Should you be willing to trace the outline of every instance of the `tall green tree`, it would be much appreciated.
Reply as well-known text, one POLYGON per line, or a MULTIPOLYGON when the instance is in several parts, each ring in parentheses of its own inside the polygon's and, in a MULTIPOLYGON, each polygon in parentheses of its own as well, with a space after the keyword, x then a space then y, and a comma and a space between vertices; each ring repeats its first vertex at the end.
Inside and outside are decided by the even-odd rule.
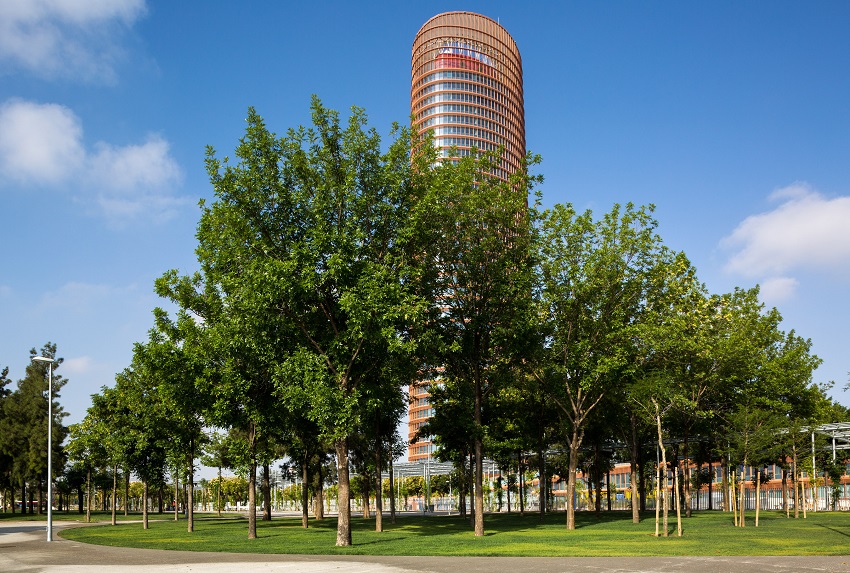
POLYGON ((142 524, 144 529, 148 529, 149 500, 151 486, 157 487, 164 484, 168 449, 170 439, 167 429, 169 420, 157 392, 158 379, 156 372, 145 368, 146 360, 141 356, 145 351, 144 345, 137 343, 134 347, 134 356, 130 366, 117 375, 115 389, 120 414, 116 419, 120 420, 127 438, 126 461, 127 467, 137 475, 143 484, 142 505, 142 524))
MULTIPOLYGON (((103 387, 101 392, 92 396, 92 404, 87 413, 87 418, 91 416, 104 429, 100 432, 106 460, 111 469, 112 481, 111 506, 111 519, 112 525, 117 525, 117 496, 119 469, 126 467, 129 452, 132 446, 130 438, 124 430, 127 413, 123 410, 118 392, 115 388, 103 387)), ((125 471, 124 483, 129 481, 125 471)))
MULTIPOLYGON (((178 328, 186 338, 180 351, 188 361, 186 374, 181 383, 194 386, 193 396, 206 399, 201 413, 205 421, 212 426, 232 430, 231 441, 239 441, 241 455, 232 461, 248 475, 248 539, 257 538, 256 515, 258 467, 265 458, 265 447, 281 428, 286 417, 285 406, 275 399, 275 371, 289 356, 293 331, 290 323, 269 307, 269 293, 263 283, 269 279, 255 268, 258 263, 250 246, 245 252, 238 249, 250 245, 245 223, 238 220, 238 206, 241 201, 251 202, 270 190, 272 175, 257 168, 244 184, 243 195, 233 198, 227 209, 227 198, 205 210, 198 231, 201 272, 183 278, 171 270, 156 281, 157 293, 177 304, 181 310, 177 323, 166 328, 178 328)), ((247 149, 252 145, 260 146, 260 142, 247 143, 248 136, 239 149, 252 161, 256 160, 247 149)), ((234 184, 229 176, 219 191, 223 194, 234 184)), ((189 408, 199 406, 195 400, 184 403, 189 408)), ((269 169, 275 169, 274 163, 259 161, 269 169)), ((250 136, 261 137, 257 131, 249 128, 250 136)), ((254 212, 249 210, 244 214, 250 217, 254 212)))
POLYGON ((401 438, 398 433, 398 428, 407 406, 402 386, 415 375, 414 363, 405 356, 397 360, 381 360, 382 367, 369 384, 362 387, 363 403, 360 419, 360 428, 358 433, 359 457, 371 471, 373 480, 368 489, 374 491, 376 496, 375 517, 375 531, 379 532, 383 531, 383 502, 381 474, 386 470, 394 455, 401 438))
MULTIPOLYGON (((721 337, 718 333, 716 304, 720 297, 709 297, 704 286, 697 280, 696 272, 684 254, 680 253, 656 274, 657 287, 648 298, 636 331, 633 362, 637 368, 630 379, 630 384, 644 385, 646 377, 665 383, 664 396, 656 396, 665 410, 664 423, 673 425, 664 429, 665 434, 674 434, 682 443, 674 461, 678 473, 682 475, 682 495, 688 516, 690 511, 690 475, 689 448, 692 437, 710 412, 709 401, 721 375, 719 366, 724 363, 716 350, 721 337)), ((632 406, 656 411, 645 401, 631 399, 627 401, 632 406)), ((662 420, 650 415, 647 419, 654 427, 662 420)), ((630 387, 626 387, 626 395, 636 396, 630 387)), ((632 450, 637 452, 637 445, 633 443, 632 450)))
POLYGON ((98 418, 91 410, 80 423, 72 425, 69 429, 70 435, 70 441, 66 449, 70 462, 79 464, 85 470, 86 476, 86 510, 85 519, 87 523, 91 521, 92 497, 92 473, 109 464, 108 455, 105 443, 109 434, 112 430, 105 425, 103 420, 98 418))
POLYGON ((195 460, 199 455, 205 436, 203 430, 205 413, 209 410, 209 397, 205 382, 205 355, 199 351, 203 343, 200 339, 203 332, 198 326, 194 318, 186 313, 180 313, 174 321, 162 309, 155 309, 156 327, 150 331, 148 341, 136 355, 146 371, 157 379, 156 391, 168 422, 169 448, 178 468, 178 476, 186 478, 187 490, 187 532, 193 532, 194 482, 195 460))
MULTIPOLYGON (((237 164, 221 160, 209 149, 206 163, 216 198, 203 212, 198 230, 200 274, 184 279, 171 272, 158 282, 158 291, 202 318, 210 340, 218 379, 212 388, 215 425, 247 427, 248 449, 286 413, 270 398, 278 386, 309 381, 313 398, 310 413, 324 439, 334 443, 339 481, 338 545, 351 545, 348 467, 348 438, 360 422, 361 386, 368 383, 379 364, 374 357, 410 352, 414 343, 406 331, 425 306, 412 291, 410 238, 407 230, 411 208, 419 193, 413 182, 415 171, 409 157, 410 138, 404 129, 383 153, 377 132, 365 129, 365 112, 354 108, 347 127, 341 127, 338 115, 313 99, 313 128, 290 129, 282 139, 270 132, 254 109, 249 110, 247 131, 236 150, 237 164)), ((255 536, 255 527, 249 520, 249 537, 255 536)))
MULTIPOLYGON (((656 486, 655 529, 655 537, 661 535, 665 537, 669 535, 668 521, 669 507, 667 492, 668 476, 667 448, 665 444, 670 438, 665 422, 671 411, 683 398, 667 371, 660 369, 651 371, 639 377, 630 387, 628 397, 635 404, 638 412, 655 427, 657 450, 661 456, 657 465, 655 481, 656 486), (659 529, 663 530, 660 534, 659 529)), ((680 507, 678 500, 678 483, 674 483, 673 491, 676 511, 678 536, 682 535, 680 507)), ((677 475, 678 465, 674 463, 674 475, 677 475)))
POLYGON ((435 459, 453 464, 460 478, 457 483, 460 515, 464 518, 467 514, 466 497, 471 485, 466 471, 467 463, 474 451, 473 436, 475 436, 473 386, 460 379, 454 378, 447 378, 429 385, 429 402, 434 408, 434 413, 417 431, 414 443, 421 438, 430 437, 432 444, 436 446, 435 459))
MULTIPOLYGON (((0 420, 0 433, 6 455, 11 458, 10 477, 13 485, 29 489, 31 495, 35 489, 39 495, 38 512, 42 511, 46 482, 53 477, 47 475, 48 413, 48 365, 42 362, 31 362, 26 366, 25 377, 17 382, 17 388, 2 400, 4 413, 0 420)), ((61 421, 66 415, 59 401, 61 390, 68 381, 56 371, 61 367, 63 359, 56 356, 57 344, 48 342, 38 351, 34 348, 30 350, 30 357, 41 356, 54 359, 53 367, 52 410, 53 415, 52 454, 54 468, 63 468, 65 456, 62 445, 68 431, 61 421)))
POLYGON ((567 443, 570 454, 566 499, 566 527, 575 529, 574 498, 578 459, 588 417, 612 387, 629 374, 635 328, 652 289, 657 289, 662 269, 672 264, 673 254, 666 250, 655 231, 657 224, 652 217, 652 207, 637 208, 630 204, 623 208, 616 206, 596 222, 589 211, 579 216, 570 205, 558 205, 544 214, 540 242, 539 282, 541 289, 539 313, 545 341, 539 362, 532 365, 532 372, 548 389, 549 394, 559 407, 566 422, 567 443))
MULTIPOLYGON (((527 166, 506 182, 491 175, 500 162, 499 154, 477 154, 443 164, 429 172, 431 182, 416 211, 417 233, 421 242, 421 261, 425 263, 424 290, 430 303, 429 326, 435 341, 429 363, 434 369, 424 373, 432 379, 453 379, 468 386, 472 402, 472 452, 474 459, 474 528, 476 537, 484 535, 483 468, 485 434, 484 404, 489 394, 512 374, 512 367, 519 363, 531 340, 533 275, 532 243, 535 208, 528 205, 529 195, 538 179, 529 176, 527 166)), ((526 163, 537 163, 537 158, 529 157, 526 163)))
POLYGON ((6 400, 11 393, 11 390, 5 387, 12 381, 8 378, 9 367, 5 367, 0 370, 0 491, 3 495, 3 511, 6 512, 6 505, 8 498, 12 499, 12 511, 14 511, 14 495, 11 495, 12 477, 12 467, 11 444, 10 435, 6 433, 6 428, 7 424, 4 420, 5 416, 5 407, 6 400))

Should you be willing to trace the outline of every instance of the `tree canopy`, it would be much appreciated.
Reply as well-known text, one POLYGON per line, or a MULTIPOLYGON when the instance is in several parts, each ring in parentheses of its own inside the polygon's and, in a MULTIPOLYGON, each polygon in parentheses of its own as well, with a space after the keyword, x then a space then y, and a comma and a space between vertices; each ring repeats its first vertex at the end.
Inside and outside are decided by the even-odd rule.
MULTIPOLYGON (((763 436, 815 423, 838 412, 811 377, 819 362, 806 338, 781 330, 781 315, 760 303, 758 287, 711 295, 686 255, 664 245, 652 206, 616 205, 600 216, 560 204, 541 212, 535 189, 541 178, 529 172, 540 160, 530 154, 523 168, 508 180, 499 179, 500 152, 474 153, 459 159, 437 158, 427 134, 418 140, 418 130, 394 126, 387 143, 368 125, 365 111, 353 107, 346 123, 314 97, 311 124, 276 135, 252 107, 232 161, 208 148, 205 162, 214 197, 202 203, 197 232, 198 271, 188 275, 169 269, 155 283, 156 292, 177 308, 173 315, 156 308, 148 340, 135 346, 131 364, 95 400, 84 422, 74 428, 73 457, 81 462, 127 466, 147 485, 163 482, 168 468, 189 484, 208 429, 225 430, 229 447, 213 442, 207 459, 245 471, 249 509, 248 538, 256 537, 257 471, 284 457, 302 473, 302 512, 307 527, 309 493, 321 504, 321 485, 329 472, 338 483, 337 545, 351 545, 352 466, 362 474, 358 492, 382 491, 380 475, 400 450, 397 428, 404 414, 409 384, 429 384, 435 414, 419 433, 439 446, 438 456, 456 462, 460 486, 471 493, 475 535, 484 534, 483 459, 489 455, 510 468, 536 467, 540 481, 567 479, 566 527, 575 527, 573 500, 579 467, 597 487, 617 448, 632 459, 632 505, 644 503, 649 466, 657 471, 656 487, 669 471, 679 479, 687 507, 692 466, 697 457, 734 465, 796 460, 796 441, 778 437, 768 449, 763 436), (645 460, 656 443, 665 457, 660 463, 645 460), (322 463, 331 453, 336 464, 331 473, 322 463)), ((15 426, 32 409, 41 366, 31 365, 18 389, 10 393, 5 373, 0 378, 0 429, 0 480, 16 487, 39 476, 37 447, 28 455, 27 433, 15 426)), ((541 512, 549 502, 545 488, 540 488, 541 512)), ((382 506, 378 497, 376 529, 380 530, 382 506)))

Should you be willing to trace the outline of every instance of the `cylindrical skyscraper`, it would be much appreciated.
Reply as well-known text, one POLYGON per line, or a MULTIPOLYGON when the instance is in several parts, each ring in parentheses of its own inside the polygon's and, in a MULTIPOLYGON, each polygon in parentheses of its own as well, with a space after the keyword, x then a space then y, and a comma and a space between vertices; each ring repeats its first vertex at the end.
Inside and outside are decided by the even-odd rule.
MULTIPOLYGON (((467 12, 450 12, 434 16, 422 26, 413 41, 412 56, 411 112, 421 133, 431 129, 442 160, 452 160, 451 147, 457 148, 454 157, 469 155, 473 148, 482 151, 494 151, 503 147, 502 160, 494 175, 504 180, 520 169, 526 152, 522 64, 521 57, 513 38, 496 21, 478 14, 467 12)), ((413 440, 421 426, 434 414, 428 391, 429 381, 411 384, 408 429, 409 439, 413 440)), ((428 441, 420 440, 410 446, 408 460, 415 461, 430 459, 435 447, 428 441)))
POLYGON ((443 157, 450 157, 449 149, 454 145, 459 156, 468 155, 473 147, 481 151, 492 151, 504 146, 502 167, 494 174, 504 179, 519 168, 526 152, 525 139, 522 60, 516 44, 508 32, 492 19, 471 12, 448 12, 433 17, 422 26, 413 41, 412 58, 411 112, 421 131, 433 130, 434 141, 443 157))

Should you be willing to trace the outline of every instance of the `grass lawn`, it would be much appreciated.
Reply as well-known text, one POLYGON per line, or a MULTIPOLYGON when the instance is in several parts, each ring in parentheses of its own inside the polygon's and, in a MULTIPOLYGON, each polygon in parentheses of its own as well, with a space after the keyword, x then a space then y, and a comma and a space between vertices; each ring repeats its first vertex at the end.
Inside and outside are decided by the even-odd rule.
POLYGON ((434 516, 402 516, 392 526, 386 517, 384 533, 374 533, 374 520, 353 519, 353 547, 335 548, 335 519, 311 520, 309 530, 301 529, 300 518, 276 518, 270 522, 258 521, 258 539, 247 540, 247 519, 216 520, 213 516, 196 519, 194 534, 186 533, 186 521, 153 521, 147 532, 138 524, 76 528, 63 531, 61 535, 66 539, 97 544, 143 548, 252 553, 343 554, 379 555, 552 556, 777 555, 850 555, 850 514, 838 512, 809 513, 808 519, 786 519, 782 512, 762 512, 759 528, 753 527, 752 514, 745 528, 734 528, 730 514, 718 512, 695 512, 692 518, 683 520, 684 536, 675 538, 675 516, 670 520, 671 537, 654 538, 654 515, 646 514, 641 524, 634 525, 628 512, 605 514, 598 520, 592 513, 578 512, 576 516, 577 530, 566 531, 564 513, 549 514, 542 523, 536 513, 524 517, 514 514, 487 515, 485 519, 486 536, 475 538, 467 520, 456 517, 434 516))

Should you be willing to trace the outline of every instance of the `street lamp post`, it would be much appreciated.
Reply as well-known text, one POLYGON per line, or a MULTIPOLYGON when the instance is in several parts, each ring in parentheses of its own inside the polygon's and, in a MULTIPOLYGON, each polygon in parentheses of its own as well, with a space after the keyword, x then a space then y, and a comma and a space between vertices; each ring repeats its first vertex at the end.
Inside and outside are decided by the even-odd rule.
POLYGON ((47 542, 53 542, 52 529, 52 497, 53 493, 52 478, 52 428, 53 424, 52 411, 52 370, 54 359, 41 356, 35 356, 30 359, 34 362, 48 363, 48 424, 47 469, 47 542))

